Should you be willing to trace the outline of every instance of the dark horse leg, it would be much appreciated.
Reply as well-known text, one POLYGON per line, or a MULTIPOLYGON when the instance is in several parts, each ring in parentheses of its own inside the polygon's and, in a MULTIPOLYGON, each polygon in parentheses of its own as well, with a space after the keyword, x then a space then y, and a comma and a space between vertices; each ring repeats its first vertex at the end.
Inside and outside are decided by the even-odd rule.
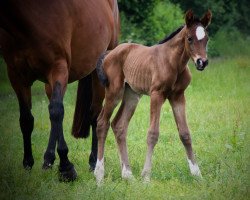
POLYGON ((92 136, 92 140, 91 153, 89 159, 89 161, 90 171, 94 171, 96 165, 97 157, 97 153, 98 149, 97 145, 98 145, 96 130, 97 124, 97 119, 99 114, 100 114, 102 108, 102 104, 105 94, 105 90, 104 88, 100 83, 95 70, 92 74, 92 102, 90 111, 91 115, 92 136))
POLYGON ((25 169, 31 169, 34 163, 33 155, 32 154, 31 139, 31 135, 33 130, 34 124, 34 117, 32 116, 31 109, 31 86, 24 86, 24 85, 20 80, 18 76, 10 69, 12 68, 8 68, 8 75, 12 85, 13 89, 14 89, 18 99, 19 105, 20 115, 20 119, 19 119, 21 130, 23 137, 24 154, 23 161, 23 165, 25 169))
POLYGON ((56 141, 58 142, 57 151, 60 159, 59 170, 60 175, 59 179, 63 181, 70 181, 74 180, 77 176, 74 166, 69 160, 67 154, 68 156, 68 148, 64 138, 63 131, 63 126, 62 124, 64 116, 63 96, 65 92, 68 79, 68 74, 67 63, 63 60, 59 60, 54 67, 51 73, 51 80, 49 80, 49 85, 51 90, 46 92, 51 92, 50 98, 49 110, 51 123, 51 128, 50 137, 47 149, 44 156, 44 161, 43 168, 49 167, 53 164, 56 141))
POLYGON ((96 134, 97 118, 102 108, 102 103, 104 98, 105 92, 104 87, 100 84, 95 70, 93 72, 79 81, 78 86, 76 103, 73 123, 72 128, 72 135, 76 138, 88 138, 90 131, 90 126, 92 126, 92 141, 91 152, 89 157, 89 161, 90 171, 93 171, 95 167, 97 158, 97 138, 96 134))

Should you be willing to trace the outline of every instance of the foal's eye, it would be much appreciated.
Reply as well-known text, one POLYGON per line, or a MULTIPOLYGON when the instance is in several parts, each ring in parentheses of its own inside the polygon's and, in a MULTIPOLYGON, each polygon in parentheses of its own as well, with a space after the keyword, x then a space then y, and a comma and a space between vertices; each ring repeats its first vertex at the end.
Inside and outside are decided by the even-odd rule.
POLYGON ((193 40, 193 38, 191 37, 189 37, 187 38, 189 43, 191 43, 193 40))

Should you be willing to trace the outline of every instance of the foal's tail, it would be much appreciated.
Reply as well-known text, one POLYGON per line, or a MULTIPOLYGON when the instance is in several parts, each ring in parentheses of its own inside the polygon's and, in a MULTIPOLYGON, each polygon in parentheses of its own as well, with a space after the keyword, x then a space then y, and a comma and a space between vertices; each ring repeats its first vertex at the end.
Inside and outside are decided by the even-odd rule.
POLYGON ((90 109, 92 101, 92 77, 90 73, 89 75, 80 80, 79 79, 78 85, 77 96, 75 110, 72 128, 72 135, 76 138, 86 138, 89 136, 90 132, 91 118, 91 114, 90 109))
POLYGON ((103 67, 103 63, 104 59, 107 55, 110 52, 108 51, 107 51, 101 55, 98 60, 96 68, 98 77, 101 83, 104 87, 108 86, 109 82, 107 77, 104 71, 103 67))

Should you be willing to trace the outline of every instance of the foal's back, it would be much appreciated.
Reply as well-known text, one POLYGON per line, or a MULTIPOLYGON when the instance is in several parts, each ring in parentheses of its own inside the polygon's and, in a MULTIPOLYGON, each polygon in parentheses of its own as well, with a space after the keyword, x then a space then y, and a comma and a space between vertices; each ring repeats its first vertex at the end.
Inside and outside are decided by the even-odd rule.
MULTIPOLYGON (((108 67, 113 69, 115 68, 123 75, 125 83, 126 81, 134 91, 140 94, 149 94, 154 69, 156 68, 157 62, 156 57, 157 51, 156 46, 148 47, 143 45, 131 43, 125 43, 120 45, 110 52, 105 59, 104 68, 106 72, 108 67)), ((109 77, 111 81, 113 77, 109 77)))

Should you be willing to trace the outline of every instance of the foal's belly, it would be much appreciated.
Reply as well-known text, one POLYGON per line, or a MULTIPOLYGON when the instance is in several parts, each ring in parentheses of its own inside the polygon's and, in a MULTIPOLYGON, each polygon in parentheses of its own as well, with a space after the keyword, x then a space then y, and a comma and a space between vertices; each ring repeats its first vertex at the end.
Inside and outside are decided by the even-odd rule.
POLYGON ((145 74, 135 74, 137 73, 131 74, 125 70, 124 73, 125 77, 125 81, 131 88, 134 91, 138 94, 140 94, 149 95, 150 89, 151 78, 149 77, 145 74))

